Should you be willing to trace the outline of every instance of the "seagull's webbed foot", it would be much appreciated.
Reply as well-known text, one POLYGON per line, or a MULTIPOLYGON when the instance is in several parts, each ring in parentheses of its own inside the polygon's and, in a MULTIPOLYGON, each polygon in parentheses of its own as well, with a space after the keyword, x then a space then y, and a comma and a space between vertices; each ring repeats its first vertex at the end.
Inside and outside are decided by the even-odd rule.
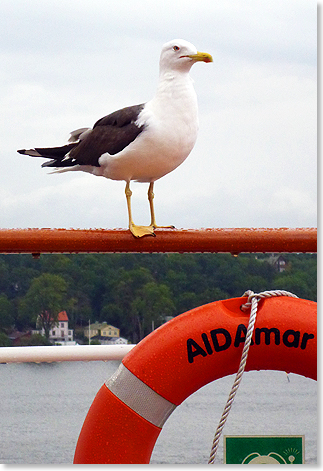
POLYGON ((134 237, 139 238, 143 237, 144 236, 151 236, 155 237, 156 236, 154 232, 154 227, 150 225, 151 226, 142 226, 131 223, 129 226, 129 229, 134 236, 134 237))
POLYGON ((154 197, 153 189, 154 183, 152 182, 150 183, 148 193, 148 198, 150 206, 151 222, 149 226, 145 226, 137 225, 133 223, 131 207, 131 200, 132 192, 130 189, 130 182, 127 181, 125 191, 127 202, 128 213, 129 219, 129 229, 135 238, 140 238, 146 236, 151 236, 155 237, 156 236, 154 232, 155 228, 168 229, 172 229, 176 228, 172 225, 168 226, 158 226, 156 223, 153 201, 154 197))
POLYGON ((127 202, 129 221, 129 229, 135 238, 140 238, 147 235, 148 236, 154 236, 155 238, 154 227, 152 224, 148 226, 143 226, 134 224, 133 222, 131 208, 131 199, 132 193, 130 189, 130 185, 127 181, 125 191, 127 202))

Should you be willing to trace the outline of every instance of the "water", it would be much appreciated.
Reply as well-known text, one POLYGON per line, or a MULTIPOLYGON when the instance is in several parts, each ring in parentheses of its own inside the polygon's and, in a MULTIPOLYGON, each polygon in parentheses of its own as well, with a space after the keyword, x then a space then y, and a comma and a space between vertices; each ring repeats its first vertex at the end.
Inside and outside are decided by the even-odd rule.
MULTIPOLYGON (((79 433, 88 410, 97 392, 103 383, 118 367, 118 362, 67 362, 46 364, 0 364, 0 418, 1 422, 0 441, 0 463, 9 464, 69 464, 73 462, 74 451, 79 433)), ((261 371, 245 373, 224 430, 224 435, 281 435, 285 434, 305 435, 305 463, 310 464, 317 464, 317 386, 315 381, 293 374, 289 375, 289 383, 285 372, 261 371)), ((200 464, 207 463, 214 434, 233 381, 234 376, 228 376, 203 387, 176 409, 164 426, 153 451, 151 464, 200 464)), ((223 464, 223 438, 221 437, 216 463, 223 464)))

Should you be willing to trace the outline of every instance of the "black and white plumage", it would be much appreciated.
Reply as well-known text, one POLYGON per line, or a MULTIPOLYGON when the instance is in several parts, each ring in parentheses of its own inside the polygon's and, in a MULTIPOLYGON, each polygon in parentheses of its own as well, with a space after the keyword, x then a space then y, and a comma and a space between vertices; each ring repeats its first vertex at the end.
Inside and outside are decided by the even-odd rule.
POLYGON ((129 219, 129 228, 134 236, 154 235, 154 230, 157 226, 154 213, 153 198, 153 188, 154 182, 179 166, 191 152, 197 138, 198 124, 197 99, 189 73, 191 67, 196 61, 212 62, 210 54, 198 52, 194 46, 186 41, 179 39, 164 44, 160 58, 160 73, 157 91, 154 98, 144 104, 127 107, 103 117, 91 128, 83 128, 72 132, 68 144, 61 147, 47 148, 37 148, 29 150, 18 150, 19 153, 37 157, 42 157, 50 159, 41 166, 46 167, 55 167, 57 172, 80 170, 115 180, 126 180, 126 191, 129 219), (131 195, 130 184, 132 180, 149 183, 148 196, 151 214, 151 224, 147 226, 138 226, 133 223, 131 211, 131 195))

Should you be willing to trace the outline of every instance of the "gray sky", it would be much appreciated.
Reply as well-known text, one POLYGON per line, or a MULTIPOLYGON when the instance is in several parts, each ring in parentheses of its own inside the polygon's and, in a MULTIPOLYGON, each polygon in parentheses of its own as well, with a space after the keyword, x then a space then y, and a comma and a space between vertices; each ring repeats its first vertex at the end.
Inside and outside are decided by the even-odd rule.
MULTIPOLYGON (((178 228, 223 227, 316 227, 316 25, 317 3, 311 0, 166 0, 162 1, 104 0, 1 0, 0 7, 0 137, 0 211, 2 228, 33 227, 124 228, 128 225, 123 183, 78 172, 53 175, 40 167, 43 160, 17 154, 16 149, 62 145, 68 140, 69 132, 80 127, 90 127, 100 118, 119 108, 148 101, 154 95, 157 83, 159 55, 163 43, 175 38, 187 39, 199 50, 213 54, 213 64, 197 63, 191 68, 199 103, 200 131, 195 147, 183 165, 155 183, 155 204, 157 221, 160 225, 173 224, 178 228)), ((147 196, 148 184, 133 183, 133 213, 136 224, 150 223, 147 196)))

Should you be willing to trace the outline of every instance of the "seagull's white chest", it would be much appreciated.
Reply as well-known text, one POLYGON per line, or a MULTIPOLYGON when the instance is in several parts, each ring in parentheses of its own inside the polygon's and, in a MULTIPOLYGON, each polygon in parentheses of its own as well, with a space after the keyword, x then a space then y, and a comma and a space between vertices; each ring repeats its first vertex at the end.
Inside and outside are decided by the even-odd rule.
POLYGON ((154 99, 148 102, 140 114, 136 123, 138 126, 145 125, 144 131, 125 149, 115 156, 103 155, 100 159, 100 163, 104 176, 112 179, 129 181, 134 180, 145 182, 155 181, 178 167, 188 156, 195 144, 198 131, 198 119, 196 95, 190 78, 186 76, 186 80, 162 84, 154 99))

